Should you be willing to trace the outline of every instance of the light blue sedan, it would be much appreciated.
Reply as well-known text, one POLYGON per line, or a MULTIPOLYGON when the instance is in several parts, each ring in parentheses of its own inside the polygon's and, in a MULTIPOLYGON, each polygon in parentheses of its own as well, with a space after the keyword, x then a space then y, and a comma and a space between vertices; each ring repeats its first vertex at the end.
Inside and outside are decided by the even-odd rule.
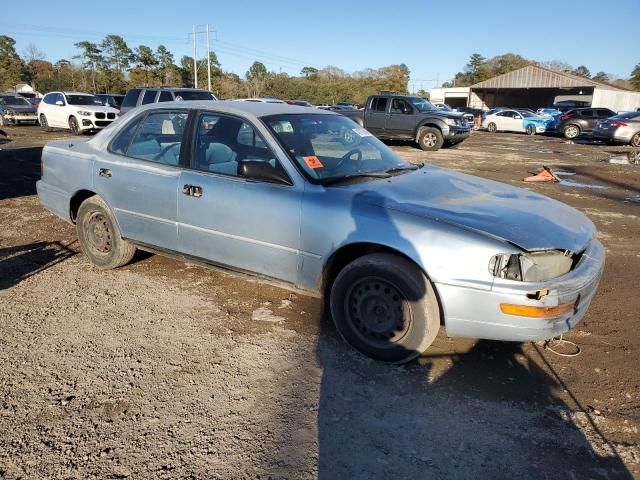
POLYGON ((347 342, 364 354, 386 362, 401 363, 415 358, 428 348, 443 323, 448 335, 519 341, 547 339, 569 330, 583 317, 599 283, 605 256, 592 223, 581 213, 561 203, 532 192, 440 168, 406 163, 367 131, 342 115, 283 104, 241 102, 179 102, 153 104, 136 108, 88 141, 75 139, 50 142, 44 149, 42 178, 36 185, 43 206, 76 226, 81 250, 94 265, 107 270, 130 262, 137 248, 190 259, 258 276, 326 299, 338 330, 347 342))

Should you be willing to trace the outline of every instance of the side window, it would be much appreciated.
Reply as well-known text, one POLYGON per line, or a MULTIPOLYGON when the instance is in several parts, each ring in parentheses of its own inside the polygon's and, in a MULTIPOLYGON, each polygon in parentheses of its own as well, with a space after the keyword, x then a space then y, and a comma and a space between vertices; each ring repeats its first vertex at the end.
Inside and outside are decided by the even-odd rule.
POLYGON ((130 122, 126 126, 111 143, 109 147, 109 151, 116 154, 125 155, 138 126, 140 123, 144 115, 142 115, 130 122))
POLYGON ((270 163, 274 169, 282 169, 275 157, 264 141, 251 125, 235 117, 211 113, 201 115, 197 125, 197 133, 193 168, 200 170, 231 176, 238 176, 239 161, 246 160, 262 161, 270 163))
POLYGON ((158 91, 154 90, 146 90, 143 97, 141 105, 142 104, 143 105, 147 104, 152 103, 155 101, 155 97, 158 91))
POLYGON ((171 94, 169 91, 163 90, 162 92, 161 90, 158 100, 158 102, 164 102, 173 101, 173 99, 171 94))
POLYGON ((122 102, 122 107, 135 107, 137 103, 140 92, 140 89, 130 89, 126 94, 122 102))
POLYGON ((181 144, 188 113, 183 111, 162 111, 148 114, 140 123, 126 151, 127 156, 169 165, 178 165, 179 161, 181 144))
POLYGON ((387 104, 387 100, 389 99, 382 97, 377 97, 372 100, 371 110, 379 112, 385 112, 386 110, 387 104))
POLYGON ((53 102, 55 105, 59 100, 64 105, 66 105, 65 99, 63 94, 61 93, 56 93, 53 102))
POLYGON ((602 118, 608 118, 615 115, 616 114, 607 109, 601 109, 597 110, 597 117, 602 118))
POLYGON ((508 116, 508 112, 502 111, 495 113, 496 116, 504 117, 508 116))
POLYGON ((581 116, 586 117, 590 117, 594 116, 594 111, 592 110, 583 110, 580 112, 581 116))
POLYGON ((55 94, 46 94, 42 100, 43 103, 51 105, 56 103, 55 102, 54 100, 55 94))
POLYGON ((411 110, 408 104, 402 99, 393 98, 391 108, 391 113, 395 113, 402 114, 408 109, 410 112, 411 110))

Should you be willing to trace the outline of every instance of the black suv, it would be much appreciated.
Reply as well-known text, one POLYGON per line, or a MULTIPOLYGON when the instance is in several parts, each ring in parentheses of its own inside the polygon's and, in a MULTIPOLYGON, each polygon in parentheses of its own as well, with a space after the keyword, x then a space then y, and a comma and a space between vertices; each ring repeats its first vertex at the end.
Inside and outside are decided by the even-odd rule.
POLYGON ((556 131, 564 135, 565 138, 572 139, 578 137, 581 133, 590 132, 593 130, 598 121, 614 116, 616 113, 607 108, 576 108, 566 112, 566 113, 558 118, 558 122, 556 127, 556 131))
POLYGON ((176 100, 218 100, 211 92, 201 89, 185 88, 163 87, 139 87, 128 90, 120 107, 120 115, 122 115, 131 109, 137 106, 152 103, 173 101, 176 100))

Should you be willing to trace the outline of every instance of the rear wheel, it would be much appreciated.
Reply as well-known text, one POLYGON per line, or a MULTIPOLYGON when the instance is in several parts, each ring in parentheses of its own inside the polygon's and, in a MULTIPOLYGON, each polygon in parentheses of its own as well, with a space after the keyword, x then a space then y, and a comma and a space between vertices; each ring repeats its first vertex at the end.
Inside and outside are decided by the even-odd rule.
POLYGON ((122 238, 108 206, 103 199, 94 195, 83 202, 78 211, 76 226, 80 248, 94 265, 102 269, 113 269, 124 265, 130 262, 136 251, 136 247, 122 238))
POLYGON ((632 138, 630 142, 630 144, 634 147, 640 147, 640 132, 637 132, 632 138))
POLYGON ((492 122, 488 124, 487 127, 488 132, 492 133, 496 133, 497 131, 497 125, 494 123, 492 122))
POLYGON ((569 125, 564 127, 563 132, 564 136, 569 139, 573 139, 579 136, 581 132, 580 133, 580 128, 576 125, 569 125))
POLYGON ((68 122, 70 130, 75 134, 78 134, 80 131, 78 121, 74 116, 70 117, 68 122))
POLYGON ((417 357, 427 349, 436 337, 440 323, 440 312, 434 290, 428 279, 418 267, 408 260, 393 254, 379 253, 362 256, 350 263, 338 274, 331 290, 330 303, 332 315, 337 329, 346 342, 360 352, 374 359, 390 363, 405 363, 417 357))
POLYGON ((442 146, 444 142, 443 136, 441 132, 438 128, 432 127, 421 127, 418 133, 417 141, 421 149, 427 151, 434 151, 439 150, 442 146))

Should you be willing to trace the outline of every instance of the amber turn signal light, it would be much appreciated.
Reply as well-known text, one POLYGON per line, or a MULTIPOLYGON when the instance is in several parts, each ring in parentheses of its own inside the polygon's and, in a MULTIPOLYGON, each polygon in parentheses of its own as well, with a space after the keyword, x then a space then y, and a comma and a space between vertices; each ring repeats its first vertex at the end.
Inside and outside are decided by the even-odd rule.
POLYGON ((500 304, 501 311, 506 314, 518 316, 532 317, 535 318, 551 318, 560 316, 572 310, 575 304, 575 301, 572 302, 556 306, 544 307, 531 306, 527 305, 505 304, 506 303, 500 304))

